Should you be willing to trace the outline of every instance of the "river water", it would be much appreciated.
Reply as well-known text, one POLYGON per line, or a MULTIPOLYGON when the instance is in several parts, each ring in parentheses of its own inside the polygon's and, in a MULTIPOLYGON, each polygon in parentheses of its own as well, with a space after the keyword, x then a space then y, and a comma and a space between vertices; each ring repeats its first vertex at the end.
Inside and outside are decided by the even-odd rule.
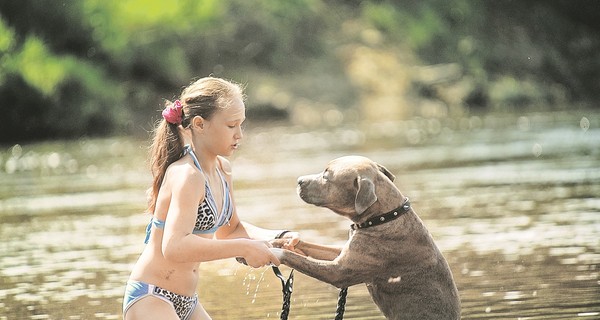
MULTIPOLYGON (((248 128, 242 149, 232 158, 238 211, 243 219, 267 228, 286 228, 300 231, 304 240, 341 245, 347 239, 349 222, 327 210, 303 203, 294 192, 297 176, 320 171, 332 158, 350 154, 365 155, 385 166, 397 176, 396 184, 411 201, 449 262, 461 296, 463 319, 600 319, 600 113, 594 110, 429 120, 417 119, 407 121, 313 129, 276 125, 248 128)), ((132 266, 143 247, 144 229, 149 217, 143 214, 150 178, 145 161, 147 141, 122 138, 4 146, 0 152, 0 319, 120 319, 123 288, 132 266)), ((281 306, 281 284, 269 268, 251 269, 231 259, 201 264, 200 299, 214 319, 278 319, 281 306)), ((297 273, 289 319, 334 319, 338 289, 297 273)), ((349 288, 345 319, 383 319, 363 284, 349 288)), ((283 266, 286 276, 291 270, 283 266)))

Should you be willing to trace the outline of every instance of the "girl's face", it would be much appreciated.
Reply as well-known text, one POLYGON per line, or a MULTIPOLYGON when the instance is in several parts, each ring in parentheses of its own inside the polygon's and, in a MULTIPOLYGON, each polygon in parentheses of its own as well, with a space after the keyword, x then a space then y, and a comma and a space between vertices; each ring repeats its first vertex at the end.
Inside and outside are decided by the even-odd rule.
POLYGON ((236 98, 229 108, 220 110, 214 113, 210 120, 204 120, 203 135, 203 145, 207 147, 207 151, 216 155, 225 156, 230 156, 238 147, 243 135, 241 126, 245 120, 245 106, 243 102, 240 98, 236 98))

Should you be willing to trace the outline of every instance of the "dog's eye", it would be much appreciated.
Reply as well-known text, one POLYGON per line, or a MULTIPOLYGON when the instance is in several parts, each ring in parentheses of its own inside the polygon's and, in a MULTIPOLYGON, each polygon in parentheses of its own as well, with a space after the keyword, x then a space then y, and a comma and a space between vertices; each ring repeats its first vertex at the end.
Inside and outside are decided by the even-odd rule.
POLYGON ((329 178, 330 173, 329 172, 328 170, 325 170, 322 175, 322 177, 324 180, 328 180, 329 178))

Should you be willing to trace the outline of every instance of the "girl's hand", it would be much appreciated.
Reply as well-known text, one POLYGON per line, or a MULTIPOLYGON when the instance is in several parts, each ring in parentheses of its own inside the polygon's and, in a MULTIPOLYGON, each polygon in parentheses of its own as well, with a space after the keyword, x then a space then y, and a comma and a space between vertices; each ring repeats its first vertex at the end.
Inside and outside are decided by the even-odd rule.
POLYGON ((285 249, 292 251, 298 250, 294 247, 299 243, 300 239, 300 236, 298 232, 293 232, 289 231, 291 232, 286 232, 282 237, 281 239, 285 240, 282 247, 285 249))
POLYGON ((269 242, 265 241, 255 240, 251 240, 247 239, 245 242, 245 252, 246 252, 242 258, 246 264, 254 268, 259 268, 265 266, 272 265, 279 266, 280 262, 278 258, 269 250, 272 246, 269 242))
POLYGON ((300 242, 300 236, 298 232, 287 231, 281 238, 272 240, 270 242, 272 246, 277 248, 281 248, 295 252, 302 255, 306 255, 302 250, 296 247, 300 242))

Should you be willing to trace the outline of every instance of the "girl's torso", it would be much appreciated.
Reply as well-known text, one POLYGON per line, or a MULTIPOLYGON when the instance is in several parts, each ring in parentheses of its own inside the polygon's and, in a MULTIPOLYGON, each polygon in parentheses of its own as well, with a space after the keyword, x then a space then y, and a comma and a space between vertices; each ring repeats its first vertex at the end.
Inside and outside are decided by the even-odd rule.
MULTIPOLYGON (((171 190, 163 190, 162 186, 157 200, 155 213, 147 227, 145 241, 148 245, 144 249, 131 275, 130 279, 142 281, 153 284, 182 295, 191 295, 195 292, 198 276, 197 271, 199 262, 177 263, 165 259, 162 253, 162 238, 166 215, 171 199, 171 190), (164 218, 160 220, 161 213, 164 218)), ((221 184, 221 188, 216 188, 214 193, 206 179, 205 186, 205 195, 197 210, 195 224, 192 232, 196 235, 211 239, 218 228, 228 223, 233 211, 233 206, 229 186, 221 171, 217 169, 221 184), (223 190, 221 205, 217 205, 215 192, 223 190)), ((203 171, 196 156, 190 147, 186 146, 183 156, 189 154, 198 170, 203 171)))

